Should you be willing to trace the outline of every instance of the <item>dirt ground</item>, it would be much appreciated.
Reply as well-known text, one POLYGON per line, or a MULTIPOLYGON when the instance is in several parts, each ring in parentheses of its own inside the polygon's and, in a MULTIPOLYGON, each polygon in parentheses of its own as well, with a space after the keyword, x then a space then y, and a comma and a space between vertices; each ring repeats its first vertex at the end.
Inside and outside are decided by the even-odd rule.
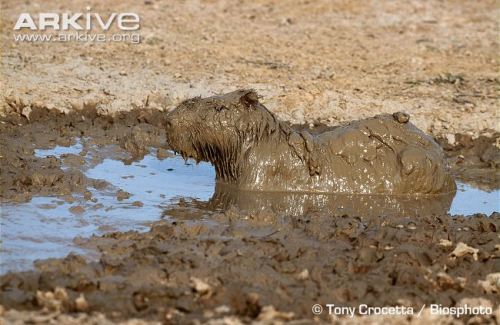
MULTIPOLYGON (((416 125, 435 136, 444 149, 456 178, 483 189, 500 189, 498 167, 500 163, 498 109, 498 20, 500 9, 497 2, 434 1, 382 2, 316 1, 112 1, 91 3, 92 12, 137 12, 141 18, 141 43, 14 43, 12 28, 20 12, 84 11, 89 2, 22 2, 2 0, 0 29, 2 94, 0 101, 0 181, 2 202, 24 202, 38 195, 70 195, 106 185, 77 172, 64 171, 61 159, 34 157, 34 149, 73 144, 77 137, 89 137, 94 145, 115 144, 138 160, 150 149, 165 150, 164 113, 185 98, 254 87, 267 107, 291 124, 333 125, 383 112, 407 111, 416 125)), ((171 218, 153 223, 149 232, 117 232, 78 240, 79 245, 99 251, 101 258, 92 261, 77 255, 37 262, 34 270, 0 275, 0 315, 5 323, 175 323, 239 324, 244 323, 391 323, 494 323, 499 321, 500 215, 451 216, 444 214, 414 218, 404 214, 374 218, 362 215, 337 216, 312 214, 296 217, 265 212, 253 214, 233 208, 223 209, 193 200, 182 200, 168 209, 171 218), (364 304, 380 306, 405 305, 419 311, 423 304, 437 303, 446 306, 491 306, 493 315, 469 318, 436 317, 424 310, 423 317, 340 319, 311 313, 311 306, 335 302, 346 307, 364 304)), ((66 162, 79 164, 79 157, 65 156, 66 162)))
POLYGON ((119 1, 23 2, 2 0, 1 22, 3 98, 0 105, 39 106, 66 110, 97 105, 104 113, 141 107, 171 108, 184 99, 195 96, 226 92, 240 88, 255 88, 265 104, 282 118, 298 124, 320 122, 334 124, 383 112, 408 111, 418 127, 435 134, 445 136, 452 142, 454 133, 466 133, 474 136, 499 131, 498 116, 498 27, 499 7, 496 1, 469 2, 465 1, 409 1, 403 2, 381 1, 368 2, 334 1, 119 1), (42 10, 83 12, 90 3, 91 12, 135 12, 141 16, 141 43, 44 43, 14 42, 12 28, 20 12, 38 13, 42 10))

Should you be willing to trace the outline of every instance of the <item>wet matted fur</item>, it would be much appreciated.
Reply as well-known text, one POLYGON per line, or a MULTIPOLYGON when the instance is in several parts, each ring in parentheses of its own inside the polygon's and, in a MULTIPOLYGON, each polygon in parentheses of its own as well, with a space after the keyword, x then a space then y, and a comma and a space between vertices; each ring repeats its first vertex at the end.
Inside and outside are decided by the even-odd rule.
POLYGON ((223 95, 206 98, 195 98, 185 101, 168 114, 167 139, 172 149, 184 157, 212 163, 215 167, 217 182, 235 185, 238 189, 268 191, 377 194, 430 194, 449 193, 455 191, 456 185, 450 173, 441 148, 434 140, 409 122, 409 116, 403 113, 388 114, 360 120, 314 135, 306 130, 298 131, 281 121, 259 102, 257 94, 251 90, 240 90, 223 95))

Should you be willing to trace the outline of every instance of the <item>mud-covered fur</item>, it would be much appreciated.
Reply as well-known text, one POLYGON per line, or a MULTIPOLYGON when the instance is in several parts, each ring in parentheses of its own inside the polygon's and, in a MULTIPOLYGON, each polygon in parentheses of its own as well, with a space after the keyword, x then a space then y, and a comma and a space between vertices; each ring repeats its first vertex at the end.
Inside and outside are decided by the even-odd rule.
POLYGON ((258 101, 258 95, 252 90, 240 90, 228 94, 206 98, 196 98, 185 101, 168 114, 167 139, 172 149, 186 158, 192 158, 198 161, 209 161, 215 166, 217 181, 234 185, 241 189, 268 191, 280 191, 383 194, 407 194, 418 193, 425 194, 448 193, 455 190, 455 183, 447 168, 441 148, 430 138, 408 121, 410 117, 406 114, 382 115, 354 122, 317 135, 304 131, 296 131, 281 121, 258 101))
POLYGON ((257 94, 249 90, 241 90, 221 96, 216 96, 204 99, 198 98, 189 99, 181 104, 168 115, 167 135, 168 141, 174 151, 180 153, 184 159, 192 158, 198 161, 210 161, 216 168, 217 179, 226 182, 237 182, 240 172, 240 163, 244 152, 258 144, 261 139, 267 140, 272 136, 291 133, 289 127, 281 122, 266 108, 258 102, 257 94))

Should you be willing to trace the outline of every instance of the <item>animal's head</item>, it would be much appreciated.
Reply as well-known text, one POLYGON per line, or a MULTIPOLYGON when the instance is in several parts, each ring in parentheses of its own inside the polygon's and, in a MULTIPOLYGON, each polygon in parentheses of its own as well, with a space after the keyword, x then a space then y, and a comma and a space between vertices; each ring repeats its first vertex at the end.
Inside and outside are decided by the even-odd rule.
POLYGON ((251 90, 239 90, 224 95, 205 98, 196 98, 185 101, 167 115, 167 140, 173 150, 179 153, 185 158, 193 158, 198 161, 209 161, 217 167, 217 165, 233 163, 242 150, 252 145, 280 129, 280 124, 272 113, 259 103, 257 94, 251 90))

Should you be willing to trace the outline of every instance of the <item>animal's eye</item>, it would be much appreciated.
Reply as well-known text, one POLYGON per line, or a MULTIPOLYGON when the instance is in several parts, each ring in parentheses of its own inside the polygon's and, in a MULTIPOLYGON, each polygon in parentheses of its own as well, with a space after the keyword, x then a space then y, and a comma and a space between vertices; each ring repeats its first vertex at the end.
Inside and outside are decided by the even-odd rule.
POLYGON ((219 112, 226 108, 224 105, 217 105, 216 107, 215 105, 215 110, 219 112))

